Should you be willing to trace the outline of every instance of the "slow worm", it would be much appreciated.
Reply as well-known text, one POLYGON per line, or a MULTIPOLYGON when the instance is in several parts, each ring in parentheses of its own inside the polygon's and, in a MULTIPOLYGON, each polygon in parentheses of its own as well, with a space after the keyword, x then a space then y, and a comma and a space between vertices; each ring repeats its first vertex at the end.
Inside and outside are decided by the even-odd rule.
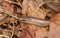
POLYGON ((49 25, 50 21, 46 20, 39 19, 32 17, 25 17, 18 19, 21 21, 19 22, 31 24, 39 26, 44 27, 49 25))
MULTIPOLYGON (((35 25, 44 27, 49 25, 50 21, 46 20, 36 19, 38 18, 32 17, 24 17, 19 19, 19 18, 11 14, 11 12, 10 12, 6 9, 4 9, 5 12, 3 13, 9 14, 7 15, 11 16, 16 19, 23 23, 34 24, 35 25)), ((0 7, 1 7, 1 6, 0 5, 0 7)), ((4 7, 3 6, 3 8, 4 8, 4 7)))

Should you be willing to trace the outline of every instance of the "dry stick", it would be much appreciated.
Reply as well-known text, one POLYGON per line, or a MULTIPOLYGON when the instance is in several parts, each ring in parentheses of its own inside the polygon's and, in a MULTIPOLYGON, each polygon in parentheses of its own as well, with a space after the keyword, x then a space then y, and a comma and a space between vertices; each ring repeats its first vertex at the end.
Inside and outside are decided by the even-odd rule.
POLYGON ((11 37, 12 38, 14 34, 14 22, 13 24, 13 29, 11 37))
MULTIPOLYGON (((32 10, 36 13, 39 9, 39 7, 40 7, 44 4, 50 2, 57 2, 55 1, 46 1, 42 3, 36 8, 38 9, 35 10, 33 9, 31 5, 30 5, 32 10)), ((40 8, 40 10, 41 10, 41 9, 40 8)))
POLYGON ((6 38, 11 38, 5 35, 0 35, 2 38, 2 36, 6 38))
POLYGON ((50 2, 56 2, 54 1, 46 1, 42 3, 41 3, 37 8, 35 11, 36 13, 39 8, 40 7, 44 4, 50 2))
POLYGON ((28 5, 30 6, 32 11, 36 11, 36 8, 35 10, 33 4, 34 6, 34 0, 32 3, 32 0, 31 0, 28 5))
MULTIPOLYGON (((0 6, 4 10, 4 13, 8 14, 9 15, 13 16, 12 14, 10 14, 10 12, 0 6)), ((13 34, 14 34, 14 23, 13 23, 13 31, 12 31, 12 35, 11 38, 12 38, 13 34)), ((15 16, 14 16, 15 17, 15 16)), ((17 17, 16 17, 17 18, 17 17)), ((5 37, 6 37, 6 36, 5 37)))
POLYGON ((21 7, 22 7, 22 4, 18 1, 20 0, 16 0, 21 7))
MULTIPOLYGON (((0 9, 3 13, 4 11, 1 5, 0 4, 0 9)), ((0 20, 1 21, 9 15, 5 15, 7 16, 2 17, 0 20)))
POLYGON ((21 3, 17 3, 12 1, 4 0, 7 2, 15 4, 20 5, 20 7, 22 7, 21 3))
POLYGON ((6 16, 2 18, 1 17, 0 22, 6 18, 8 17, 6 16))
POLYGON ((22 14, 26 14, 27 12, 29 0, 24 0, 22 4, 22 14))
POLYGON ((11 16, 16 19, 17 19, 19 18, 11 14, 10 10, 9 12, 5 7, 0 6, 4 11, 4 13, 9 15, 10 16, 11 16))
POLYGON ((54 1, 46 1, 42 3, 36 8, 39 9, 39 7, 40 7, 44 4, 50 2, 56 2, 54 1))

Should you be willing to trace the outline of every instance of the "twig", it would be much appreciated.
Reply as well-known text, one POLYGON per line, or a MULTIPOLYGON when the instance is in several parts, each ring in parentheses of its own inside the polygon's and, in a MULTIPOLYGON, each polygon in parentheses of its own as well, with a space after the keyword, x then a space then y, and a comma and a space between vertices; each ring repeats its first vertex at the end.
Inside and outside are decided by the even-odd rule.
POLYGON ((21 3, 17 3, 12 1, 5 0, 6 2, 14 4, 20 5, 20 7, 22 7, 21 3))
POLYGON ((12 38, 14 34, 14 22, 13 24, 13 29, 11 37, 12 38))
POLYGON ((5 35, 0 35, 2 38, 2 36, 6 38, 11 38, 5 35))
POLYGON ((18 1, 20 0, 16 0, 21 7, 22 7, 22 4, 18 1))
POLYGON ((31 37, 32 38, 34 38, 34 34, 33 36, 29 31, 29 30, 24 28, 23 30, 27 32, 31 37))
POLYGON ((30 0, 24 0, 22 4, 22 14, 26 14, 27 12, 29 1, 30 0))
POLYGON ((40 7, 44 4, 50 2, 57 2, 55 1, 46 1, 42 3, 36 8, 39 9, 39 7, 40 7))
POLYGON ((0 4, 0 7, 4 10, 3 14, 4 13, 10 16, 11 16, 16 19, 17 19, 19 18, 11 14, 10 10, 9 12, 4 6, 3 8, 0 4))
MULTIPOLYGON (((39 6, 40 7, 46 3, 51 2, 57 2, 55 1, 46 1, 42 3, 37 7, 37 10, 36 8, 35 13, 39 10, 39 6)), ((41 10, 41 9, 40 8, 40 10, 41 10)))

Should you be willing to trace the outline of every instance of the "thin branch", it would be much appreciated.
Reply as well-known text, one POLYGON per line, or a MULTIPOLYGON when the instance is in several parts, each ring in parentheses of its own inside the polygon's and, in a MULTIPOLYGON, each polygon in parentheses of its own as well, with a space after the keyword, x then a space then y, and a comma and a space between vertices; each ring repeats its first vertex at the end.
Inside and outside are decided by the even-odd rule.
POLYGON ((22 7, 21 3, 19 2, 17 3, 12 1, 4 0, 9 3, 20 5, 18 6, 22 7))
POLYGON ((21 7, 22 7, 22 4, 18 1, 20 0, 16 0, 21 7))
POLYGON ((37 7, 36 11, 35 9, 35 14, 38 10, 42 10, 38 8, 40 7, 46 3, 51 2, 57 2, 55 1, 46 1, 42 3, 37 7))
POLYGON ((11 38, 5 35, 0 35, 1 38, 2 36, 6 38, 11 38))
POLYGON ((36 8, 39 9, 39 7, 40 7, 44 4, 50 2, 56 2, 54 1, 46 1, 42 3, 36 8))
POLYGON ((13 24, 13 29, 11 37, 12 38, 14 34, 14 22, 13 24))

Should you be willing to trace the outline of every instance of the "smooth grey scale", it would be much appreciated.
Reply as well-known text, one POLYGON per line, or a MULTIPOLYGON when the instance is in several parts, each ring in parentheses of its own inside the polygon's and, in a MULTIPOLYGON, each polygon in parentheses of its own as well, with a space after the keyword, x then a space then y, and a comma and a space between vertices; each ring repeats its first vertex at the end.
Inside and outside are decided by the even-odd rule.
POLYGON ((27 23, 39 26, 44 27, 49 25, 50 21, 46 20, 39 19, 32 17, 25 17, 18 19, 21 21, 19 22, 26 23, 27 23))

